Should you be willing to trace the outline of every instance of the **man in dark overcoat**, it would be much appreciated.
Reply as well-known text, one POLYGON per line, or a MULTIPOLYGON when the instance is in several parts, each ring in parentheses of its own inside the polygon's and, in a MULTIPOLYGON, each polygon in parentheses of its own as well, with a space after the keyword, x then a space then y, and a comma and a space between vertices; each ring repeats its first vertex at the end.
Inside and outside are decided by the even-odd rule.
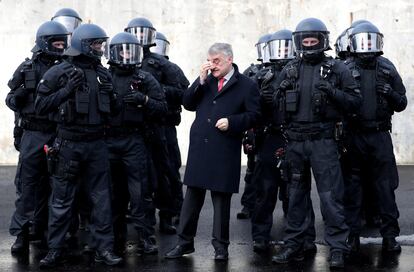
POLYGON ((239 73, 237 65, 233 64, 233 55, 231 45, 223 43, 215 43, 209 48, 207 62, 201 65, 200 75, 184 94, 183 103, 185 109, 196 112, 196 118, 191 127, 189 151, 184 181, 187 189, 181 212, 177 245, 164 256, 168 258, 176 258, 194 252, 194 238, 196 233, 199 214, 204 202, 206 190, 210 190, 214 208, 212 245, 215 249, 215 260, 228 260, 229 230, 230 206, 232 193, 238 193, 240 177, 241 155, 241 144, 243 133, 254 125, 260 114, 259 93, 257 85, 247 77, 239 73))

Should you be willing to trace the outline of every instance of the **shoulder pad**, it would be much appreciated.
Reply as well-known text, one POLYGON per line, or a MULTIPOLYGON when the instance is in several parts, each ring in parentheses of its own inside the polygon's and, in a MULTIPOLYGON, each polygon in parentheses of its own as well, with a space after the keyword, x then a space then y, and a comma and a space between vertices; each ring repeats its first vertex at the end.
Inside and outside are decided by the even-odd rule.
POLYGON ((140 80, 144 80, 146 77, 146 75, 144 71, 140 70, 136 73, 137 76, 140 80))

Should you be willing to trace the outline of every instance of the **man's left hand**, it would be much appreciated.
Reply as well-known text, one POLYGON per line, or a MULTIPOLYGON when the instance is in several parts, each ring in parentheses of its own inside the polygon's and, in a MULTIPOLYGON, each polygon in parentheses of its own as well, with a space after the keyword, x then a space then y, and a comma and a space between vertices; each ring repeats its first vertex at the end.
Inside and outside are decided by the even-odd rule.
POLYGON ((385 96, 390 96, 393 91, 393 90, 390 84, 386 83, 384 84, 377 84, 376 88, 377 92, 378 92, 384 95, 385 96))
POLYGON ((227 118, 222 118, 218 120, 215 126, 217 128, 222 131, 226 131, 228 130, 229 122, 227 118))
POLYGON ((329 95, 333 96, 335 93, 335 89, 328 81, 324 80, 321 80, 317 83, 316 83, 315 87, 320 90, 324 92, 329 95))

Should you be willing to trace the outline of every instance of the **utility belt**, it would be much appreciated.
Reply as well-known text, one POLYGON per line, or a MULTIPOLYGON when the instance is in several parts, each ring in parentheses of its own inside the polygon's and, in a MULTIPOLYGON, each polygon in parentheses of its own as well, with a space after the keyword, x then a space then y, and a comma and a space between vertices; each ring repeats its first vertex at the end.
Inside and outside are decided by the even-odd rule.
POLYGON ((309 140, 311 141, 325 139, 333 139, 334 137, 334 131, 333 129, 331 130, 327 130, 315 132, 301 132, 289 130, 286 133, 288 140, 299 141, 305 141, 309 140))
POLYGON ((118 137, 129 136, 133 134, 141 134, 143 130, 143 129, 139 127, 105 127, 104 133, 105 135, 105 137, 118 137))
POLYGON ((391 122, 389 121, 358 121, 358 123, 356 124, 350 124, 349 127, 350 130, 361 132, 368 132, 387 131, 391 131, 392 127, 391 122))
POLYGON ((89 130, 85 128, 85 130, 73 131, 62 128, 59 128, 57 132, 57 137, 63 139, 73 141, 78 141, 82 142, 87 141, 93 141, 101 139, 104 137, 104 130, 103 128, 99 129, 89 130))
POLYGON ((51 132, 55 132, 56 130, 56 125, 54 122, 48 121, 39 120, 27 119, 21 119, 19 126, 25 130, 35 131, 46 132, 44 133, 51 132))
POLYGON ((282 128, 281 126, 277 126, 269 125, 270 126, 265 126, 263 132, 266 135, 276 135, 281 133, 282 132, 282 128))

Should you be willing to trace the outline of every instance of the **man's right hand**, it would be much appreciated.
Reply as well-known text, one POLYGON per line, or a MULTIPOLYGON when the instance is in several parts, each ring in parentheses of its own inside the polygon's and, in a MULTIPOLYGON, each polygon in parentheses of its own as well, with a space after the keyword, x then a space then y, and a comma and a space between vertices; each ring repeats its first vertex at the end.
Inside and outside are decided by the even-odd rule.
POLYGON ((200 74, 199 79, 200 77, 200 83, 203 84, 204 84, 205 80, 206 80, 208 75, 208 71, 212 68, 210 62, 205 62, 207 63, 202 64, 200 68, 200 74))
POLYGON ((75 91, 76 89, 80 87, 84 80, 84 76, 83 72, 79 69, 74 69, 69 76, 66 87, 69 92, 71 93, 75 91))
POLYGON ((286 90, 290 88, 291 86, 292 88, 292 85, 290 81, 285 79, 286 80, 283 80, 280 84, 279 89, 284 90, 286 90))

